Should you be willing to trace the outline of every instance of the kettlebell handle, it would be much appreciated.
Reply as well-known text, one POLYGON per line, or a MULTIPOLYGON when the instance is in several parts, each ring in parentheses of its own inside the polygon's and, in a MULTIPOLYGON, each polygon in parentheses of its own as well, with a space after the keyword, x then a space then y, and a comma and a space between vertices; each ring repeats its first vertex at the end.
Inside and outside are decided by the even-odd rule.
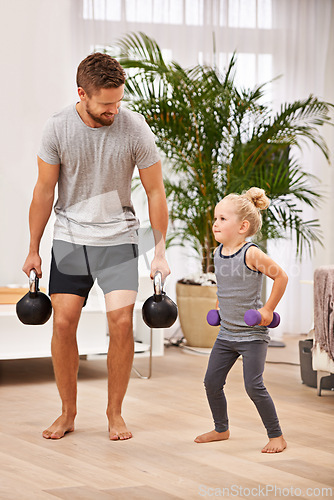
POLYGON ((30 271, 29 278, 29 290, 31 294, 35 295, 39 290, 39 279, 37 276, 35 269, 33 269, 30 271))
POLYGON ((157 271, 154 276, 153 280, 154 294, 154 299, 156 302, 160 302, 162 299, 163 290, 162 277, 162 273, 159 271, 157 271))

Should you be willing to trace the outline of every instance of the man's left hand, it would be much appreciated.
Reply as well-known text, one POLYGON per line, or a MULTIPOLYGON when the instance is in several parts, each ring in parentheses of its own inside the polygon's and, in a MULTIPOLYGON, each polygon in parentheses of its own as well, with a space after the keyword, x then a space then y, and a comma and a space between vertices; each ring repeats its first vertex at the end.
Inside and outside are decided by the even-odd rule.
POLYGON ((164 282, 167 277, 171 272, 169 266, 165 257, 159 257, 155 256, 152 261, 151 266, 151 272, 150 276, 152 280, 153 279, 155 274, 157 271, 161 272, 162 276, 162 282, 164 282))

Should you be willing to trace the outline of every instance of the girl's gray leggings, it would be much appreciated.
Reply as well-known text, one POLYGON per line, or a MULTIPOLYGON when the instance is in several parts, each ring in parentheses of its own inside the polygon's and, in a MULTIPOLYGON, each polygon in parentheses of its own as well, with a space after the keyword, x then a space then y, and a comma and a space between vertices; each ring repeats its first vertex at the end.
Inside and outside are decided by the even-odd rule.
POLYGON ((221 432, 228 430, 228 425, 227 404, 223 388, 225 384, 227 375, 230 370, 240 355, 243 357, 243 372, 245 388, 247 393, 254 403, 259 413, 268 434, 269 438, 277 437, 282 435, 282 433, 274 404, 263 383, 263 374, 268 344, 266 341, 262 340, 239 342, 222 340, 217 338, 215 343, 212 349, 204 382, 207 396, 213 417, 216 431, 221 432))

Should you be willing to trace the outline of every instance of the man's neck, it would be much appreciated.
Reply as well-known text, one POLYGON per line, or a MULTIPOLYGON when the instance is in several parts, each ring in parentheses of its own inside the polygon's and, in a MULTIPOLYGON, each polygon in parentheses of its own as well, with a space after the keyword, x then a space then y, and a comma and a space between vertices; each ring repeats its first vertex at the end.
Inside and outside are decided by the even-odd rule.
POLYGON ((103 125, 96 122, 90 116, 86 111, 84 107, 81 102, 76 103, 76 109, 81 119, 88 127, 93 128, 99 128, 103 126, 103 125))

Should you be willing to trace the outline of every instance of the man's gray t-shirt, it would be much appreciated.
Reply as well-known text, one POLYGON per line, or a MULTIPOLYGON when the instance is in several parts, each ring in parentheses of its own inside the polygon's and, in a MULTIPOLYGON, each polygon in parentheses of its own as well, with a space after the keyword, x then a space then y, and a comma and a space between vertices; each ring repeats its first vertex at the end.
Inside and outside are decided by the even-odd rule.
POLYGON ((38 155, 45 162, 52 165, 60 164, 60 171, 58 183, 58 198, 54 208, 56 216, 53 238, 81 245, 103 246, 116 245, 124 243, 138 243, 137 231, 140 226, 131 201, 131 181, 135 166, 139 169, 150 167, 160 160, 153 133, 141 115, 125 108, 120 109, 111 126, 92 128, 85 124, 78 113, 74 104, 52 116, 46 123, 38 155))

